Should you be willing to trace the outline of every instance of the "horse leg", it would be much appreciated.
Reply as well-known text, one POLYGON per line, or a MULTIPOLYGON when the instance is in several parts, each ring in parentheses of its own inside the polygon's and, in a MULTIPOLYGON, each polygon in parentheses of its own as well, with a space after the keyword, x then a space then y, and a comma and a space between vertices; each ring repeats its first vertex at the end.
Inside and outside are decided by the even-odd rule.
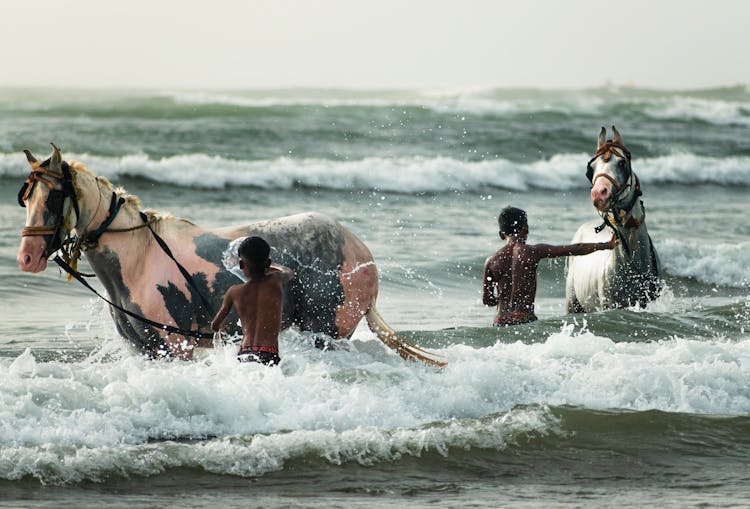
POLYGON ((568 273, 566 280, 566 304, 568 313, 581 313, 585 311, 575 295, 574 282, 572 272, 571 261, 570 256, 566 261, 566 265, 568 273))
POLYGON ((576 295, 572 295, 567 298, 567 313, 583 313, 584 311, 583 307, 575 296, 576 295))
POLYGON ((336 309, 336 317, 335 322, 339 337, 351 337, 357 326, 369 309, 375 302, 378 290, 378 273, 374 262, 368 250, 359 257, 351 255, 344 246, 345 260, 341 267, 339 275, 339 280, 344 293, 344 301, 336 309))
POLYGON ((322 276, 320 274, 298 273, 298 279, 290 286, 291 300, 295 303, 291 321, 301 329, 317 333, 323 333, 333 338, 349 338, 352 334, 374 300, 377 293, 377 271, 372 261, 355 266, 346 261, 342 264, 338 279, 322 276))
POLYGON ((338 281, 326 274, 321 274, 314 270, 307 270, 301 267, 295 272, 295 277, 287 290, 290 312, 289 321, 301 330, 325 334, 333 338, 340 338, 336 324, 336 308, 344 302, 344 293, 338 281))

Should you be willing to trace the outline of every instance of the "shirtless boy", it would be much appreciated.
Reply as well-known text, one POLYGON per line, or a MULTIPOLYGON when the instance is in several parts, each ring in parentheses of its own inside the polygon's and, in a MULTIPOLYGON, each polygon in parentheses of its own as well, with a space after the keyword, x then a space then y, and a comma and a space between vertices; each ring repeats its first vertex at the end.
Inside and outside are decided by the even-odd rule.
POLYGON ((278 353, 278 337, 281 325, 283 294, 283 284, 293 278, 294 272, 285 266, 272 264, 270 257, 270 247, 266 241, 259 237, 249 237, 242 242, 238 250, 241 270, 247 278, 247 282, 230 287, 225 296, 221 307, 210 325, 213 331, 218 331, 232 308, 236 309, 242 325, 243 339, 237 358, 241 362, 257 362, 268 365, 278 365, 280 361, 278 353))
POLYGON ((485 263, 483 285, 483 303, 488 306, 497 306, 497 315, 494 320, 494 325, 499 326, 513 325, 530 322, 538 319, 534 314, 534 303, 537 286, 537 269, 540 259, 567 256, 585 255, 595 251, 614 248, 617 243, 615 235, 609 242, 599 243, 581 243, 557 246, 544 244, 530 245, 526 244, 529 231, 526 212, 514 207, 505 207, 498 217, 500 239, 507 241, 506 245, 487 259, 485 263))

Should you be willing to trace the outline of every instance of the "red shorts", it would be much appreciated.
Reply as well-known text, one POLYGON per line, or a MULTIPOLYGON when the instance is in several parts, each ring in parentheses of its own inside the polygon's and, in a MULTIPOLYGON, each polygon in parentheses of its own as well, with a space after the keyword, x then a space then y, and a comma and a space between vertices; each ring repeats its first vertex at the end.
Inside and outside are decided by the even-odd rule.
POLYGON ((507 326, 528 323, 538 319, 532 311, 523 312, 521 311, 515 311, 504 314, 498 314, 493 321, 493 326, 507 326))
POLYGON ((256 347, 240 348, 238 355, 238 360, 241 362, 256 362, 267 365, 277 365, 280 363, 280 359, 277 348, 263 346, 256 347))

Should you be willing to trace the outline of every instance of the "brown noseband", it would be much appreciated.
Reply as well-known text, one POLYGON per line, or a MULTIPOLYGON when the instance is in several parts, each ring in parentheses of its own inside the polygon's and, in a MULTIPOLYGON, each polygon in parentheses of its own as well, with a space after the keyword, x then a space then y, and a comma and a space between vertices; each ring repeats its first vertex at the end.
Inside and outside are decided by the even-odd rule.
POLYGON ((631 154, 625 146, 612 140, 608 140, 599 147, 594 155, 587 165, 587 177, 593 186, 596 180, 600 177, 604 177, 612 183, 616 194, 618 194, 625 188, 632 174, 630 167, 631 154), (621 187, 616 180, 609 175, 601 173, 594 175, 592 163, 600 157, 606 162, 610 160, 613 154, 622 159, 626 159, 628 163, 628 171, 626 180, 621 187))
POLYGON ((76 222, 80 216, 80 211, 73 183, 73 177, 69 166, 64 160, 61 164, 62 173, 50 169, 47 162, 39 164, 35 162, 31 163, 32 170, 27 178, 18 194, 18 202, 21 207, 26 207, 26 201, 30 198, 35 184, 39 182, 47 187, 49 191, 45 205, 49 212, 57 216, 57 222, 51 225, 25 226, 21 232, 22 237, 41 236, 45 238, 45 252, 47 256, 56 251, 64 244, 63 236, 70 238, 70 232, 65 224, 69 217, 65 217, 66 200, 70 200, 76 215, 76 222), (57 189, 57 184, 52 179, 60 180, 61 189, 57 189))
MULTIPOLYGON (((42 183, 52 192, 55 188, 55 184, 49 180, 50 177, 59 180, 63 180, 65 176, 63 173, 59 173, 39 165, 34 168, 27 178, 18 197, 19 204, 25 207, 25 202, 30 196, 36 182, 42 183)), ((35 236, 46 236, 56 234, 60 226, 61 219, 57 224, 53 225, 31 226, 25 226, 21 233, 22 237, 35 236)))
POLYGON ((617 193, 621 187, 613 177, 607 174, 603 173, 599 173, 594 176, 591 183, 593 188, 595 184, 596 180, 600 178, 604 178, 610 181, 615 189, 615 193, 617 193))

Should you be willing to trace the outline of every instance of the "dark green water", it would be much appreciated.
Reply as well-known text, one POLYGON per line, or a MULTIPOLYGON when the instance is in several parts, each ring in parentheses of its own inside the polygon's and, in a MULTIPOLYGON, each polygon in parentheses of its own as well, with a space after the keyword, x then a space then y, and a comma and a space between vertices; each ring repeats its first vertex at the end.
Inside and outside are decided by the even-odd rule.
POLYGON ((747 192, 750 174, 750 93, 738 87, 690 92, 608 89, 577 91, 491 90, 438 95, 414 92, 268 91, 233 93, 150 93, 4 90, 0 94, 0 470, 0 507, 381 507, 387 505, 418 507, 744 507, 747 499, 750 411, 750 251, 747 192), (47 155, 50 139, 65 153, 141 197, 145 207, 167 210, 206 226, 234 225, 313 209, 335 217, 367 243, 377 260, 381 278, 378 308, 395 329, 450 361, 443 371, 405 363, 382 347, 365 326, 333 352, 318 352, 309 335, 287 330, 280 338, 284 361, 278 371, 237 364, 228 349, 195 363, 145 361, 125 348, 102 304, 51 268, 39 276, 21 273, 14 262, 25 213, 14 200, 28 169, 21 148, 47 155), (565 262, 542 262, 537 299, 538 322, 509 329, 490 328, 493 313, 479 302, 483 259, 499 247, 495 216, 509 202, 529 211, 531 242, 565 243, 582 222, 595 218, 584 173, 601 125, 615 124, 623 134, 644 189, 650 231, 665 268, 666 293, 649 307, 570 316, 564 310, 565 262))

